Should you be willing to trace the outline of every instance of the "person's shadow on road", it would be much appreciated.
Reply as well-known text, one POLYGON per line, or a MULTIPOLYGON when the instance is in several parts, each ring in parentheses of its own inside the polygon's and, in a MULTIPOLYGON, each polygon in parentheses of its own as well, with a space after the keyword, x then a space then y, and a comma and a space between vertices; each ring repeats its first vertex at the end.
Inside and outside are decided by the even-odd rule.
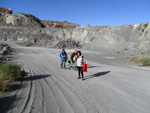
POLYGON ((101 67, 103 66, 89 66, 86 68, 92 68, 101 67))
POLYGON ((91 75, 85 76, 85 81, 87 79, 91 79, 91 78, 103 76, 111 72, 109 71, 102 71, 104 72, 99 72, 91 75))
POLYGON ((52 76, 48 74, 42 75, 36 75, 30 76, 28 72, 25 72, 23 69, 21 72, 21 83, 24 81, 29 81, 33 80, 31 81, 36 80, 42 79, 52 76))

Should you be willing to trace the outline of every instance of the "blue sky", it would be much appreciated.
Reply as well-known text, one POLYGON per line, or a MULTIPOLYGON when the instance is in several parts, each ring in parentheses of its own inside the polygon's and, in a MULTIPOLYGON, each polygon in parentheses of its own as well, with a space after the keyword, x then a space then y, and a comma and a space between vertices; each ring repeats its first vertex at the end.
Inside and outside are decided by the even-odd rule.
POLYGON ((82 25, 90 24, 92 26, 107 26, 105 25, 117 26, 125 24, 129 24, 144 23, 149 22, 150 18, 150 0, 0 0, 0 7, 12 8, 13 9, 13 13, 20 13, 20 12, 32 14, 42 20, 66 21, 79 24, 82 25))

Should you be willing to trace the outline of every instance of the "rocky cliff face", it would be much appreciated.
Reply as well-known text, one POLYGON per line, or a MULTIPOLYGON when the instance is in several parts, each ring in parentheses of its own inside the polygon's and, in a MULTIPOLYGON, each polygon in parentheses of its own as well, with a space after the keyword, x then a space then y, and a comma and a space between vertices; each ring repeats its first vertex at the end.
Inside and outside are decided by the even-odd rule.
POLYGON ((3 26, 1 25, 8 26, 18 26, 22 27, 20 26, 25 27, 44 27, 44 26, 40 21, 39 19, 32 15, 28 14, 20 13, 16 14, 12 14, 4 11, 5 10, 0 10, 0 25, 3 26))
MULTIPOLYGON (((61 42, 62 41, 66 41, 70 40, 77 43, 78 44, 82 45, 84 49, 91 49, 96 50, 105 49, 110 50, 121 51, 123 50, 132 52, 134 54, 138 54, 139 52, 143 52, 145 53, 150 51, 150 26, 149 28, 150 24, 146 23, 148 24, 139 24, 131 25, 115 26, 117 27, 111 26, 100 26, 98 27, 82 26, 74 28, 61 29, 57 28, 28 28, 22 27, 2 26, 0 28, 0 39, 3 40, 25 40, 30 45, 44 46, 51 47, 56 47, 57 43, 61 42)), ((63 42, 62 48, 64 44, 64 46, 68 46, 63 42)))
POLYGON ((145 53, 145 51, 148 53, 150 53, 150 20, 149 23, 145 24, 144 29, 142 29, 143 32, 141 37, 139 39, 140 42, 139 47, 139 51, 142 51, 140 52, 145 53))
POLYGON ((100 49, 106 50, 121 51, 128 52, 132 54, 145 53, 149 53, 150 51, 150 23, 130 25, 114 26, 104 26, 92 27, 89 25, 84 26, 80 26, 73 28, 62 28, 62 29, 50 27, 46 28, 42 28, 41 26, 42 26, 38 19, 35 22, 36 17, 31 18, 33 17, 31 15, 21 14, 15 14, 13 15, 5 14, 0 17, 0 19, 7 25, 1 25, 0 28, 0 40, 19 40, 26 41, 25 45, 31 46, 30 45, 40 46, 53 47, 60 47, 58 48, 67 47, 76 47, 80 45, 81 46, 85 49, 102 50, 100 49), (31 23, 32 22, 32 24, 27 27, 23 27, 27 24, 31 23), (12 25, 8 26, 11 22, 12 25), (30 21, 33 19, 34 21, 34 22, 30 21), (33 25, 39 27, 33 27, 33 25), (18 26, 14 26, 14 25, 18 25, 18 26), (21 27, 17 27, 19 26, 23 26, 21 27), (3 19, 6 18, 5 20, 3 19))

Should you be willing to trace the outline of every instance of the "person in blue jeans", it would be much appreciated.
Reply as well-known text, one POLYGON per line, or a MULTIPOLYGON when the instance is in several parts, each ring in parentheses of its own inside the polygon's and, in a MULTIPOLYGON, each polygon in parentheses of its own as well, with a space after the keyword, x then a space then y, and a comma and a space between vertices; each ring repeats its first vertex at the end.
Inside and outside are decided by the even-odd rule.
POLYGON ((65 65, 67 58, 67 54, 63 48, 61 54, 60 52, 61 62, 61 68, 63 69, 64 68, 65 70, 65 65))
POLYGON ((77 50, 76 50, 70 55, 71 63, 69 69, 70 70, 74 65, 74 70, 76 70, 76 65, 77 61, 76 63, 77 57, 77 50))

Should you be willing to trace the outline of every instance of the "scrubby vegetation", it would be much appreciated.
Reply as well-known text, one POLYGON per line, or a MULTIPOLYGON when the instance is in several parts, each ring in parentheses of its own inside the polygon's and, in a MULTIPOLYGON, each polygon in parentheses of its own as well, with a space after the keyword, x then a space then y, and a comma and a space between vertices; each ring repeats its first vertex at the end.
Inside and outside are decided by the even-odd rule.
MULTIPOLYGON (((144 27, 142 30, 143 33, 148 26, 148 23, 147 23, 143 25, 144 27)), ((137 29, 140 30, 140 29, 141 28, 137 29)))
POLYGON ((143 25, 145 29, 146 27, 147 29, 148 24, 149 23, 147 23, 143 25))
POLYGON ((131 62, 133 62, 140 65, 141 66, 150 66, 150 57, 143 57, 141 58, 137 57, 133 57, 131 60, 131 62))
POLYGON ((133 57, 130 61, 135 63, 138 64, 140 59, 137 57, 133 57))
POLYGON ((1 77, 6 80, 13 80, 20 76, 20 66, 19 66, 16 64, 5 64, 1 66, 0 67, 0 77, 1 77))
POLYGON ((141 62, 142 66, 150 66, 150 57, 145 57, 140 59, 140 64, 141 62))
POLYGON ((8 81, 4 80, 1 78, 0 79, 0 91, 4 91, 9 90, 8 81))
POLYGON ((4 49, 3 48, 3 46, 0 46, 0 50, 4 49))
POLYGON ((1 65, 0 68, 0 91, 4 91, 9 89, 8 86, 8 84, 9 82, 14 80, 20 77, 21 73, 21 71, 20 66, 19 66, 16 64, 3 64, 5 65, 1 65))

